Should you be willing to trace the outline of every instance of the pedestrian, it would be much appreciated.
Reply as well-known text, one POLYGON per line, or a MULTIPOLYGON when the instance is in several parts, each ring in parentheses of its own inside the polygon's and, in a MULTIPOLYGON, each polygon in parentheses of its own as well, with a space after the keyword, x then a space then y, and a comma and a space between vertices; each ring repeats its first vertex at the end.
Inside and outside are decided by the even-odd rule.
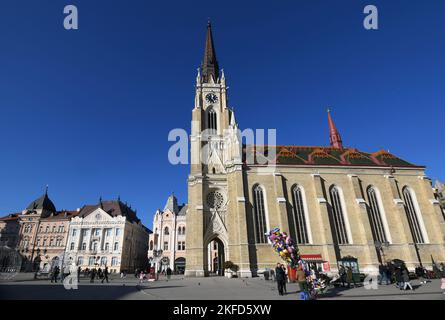
POLYGON ((389 262, 385 267, 386 279, 387 283, 386 283, 387 285, 392 283, 392 270, 391 265, 389 262))
POLYGON ((139 283, 142 284, 144 280, 145 276, 144 272, 142 270, 139 275, 139 279, 140 279, 139 283))
POLYGON ((109 282, 108 275, 109 273, 108 268, 106 265, 105 268, 103 272, 103 278, 101 283, 105 282, 104 281, 105 279, 108 284, 109 282))
POLYGON ((444 289, 443 294, 445 294, 445 264, 443 263, 440 264, 441 270, 441 288, 443 291, 444 289))
POLYGON ((77 271, 78 281, 80 281, 80 279, 81 271, 82 271, 80 266, 79 265, 77 271))
POLYGON ((92 269, 90 275, 90 283, 94 283, 94 282, 96 275, 96 269, 92 269))
POLYGON ((353 274, 352 269, 351 267, 347 267, 346 277, 348 286, 349 289, 351 286, 351 282, 353 282, 355 288, 356 284, 353 274))
POLYGON ((421 266, 417 266, 415 269, 415 273, 421 284, 426 284, 427 282, 425 278, 425 269, 421 266))
POLYGON ((285 280, 285 276, 283 268, 282 268, 280 263, 277 263, 275 270, 275 276, 276 278, 279 295, 284 295, 283 289, 283 285, 285 280))
POLYGON ((51 279, 51 283, 53 283, 53 280, 56 284, 57 282, 58 276, 60 271, 58 270, 60 270, 58 266, 55 266, 53 270, 52 278, 51 279))
POLYGON ((286 286, 288 278, 284 264, 281 264, 281 268, 282 268, 284 273, 283 288, 284 294, 287 294, 287 288, 286 286))
POLYGON ((297 269, 296 275, 296 279, 298 283, 300 288, 300 292, 306 292, 308 291, 308 287, 306 279, 306 276, 302 265, 299 265, 297 269))
POLYGON ((378 284, 381 285, 384 279, 384 277, 386 277, 384 269, 384 267, 381 263, 379 266, 379 275, 378 284))
POLYGON ((172 271, 170 267, 168 267, 166 272, 167 276, 167 281, 171 279, 172 271))
POLYGON ((410 282, 409 272, 405 265, 402 271, 403 286, 403 290, 406 290, 408 286, 411 289, 409 290, 414 290, 410 282))
POLYGON ((343 265, 341 265, 339 271, 340 279, 342 283, 342 287, 346 286, 345 285, 346 279, 346 271, 343 265))
POLYGON ((394 273, 395 273, 396 287, 400 289, 401 291, 403 288, 403 282, 402 271, 400 267, 396 267, 394 273))

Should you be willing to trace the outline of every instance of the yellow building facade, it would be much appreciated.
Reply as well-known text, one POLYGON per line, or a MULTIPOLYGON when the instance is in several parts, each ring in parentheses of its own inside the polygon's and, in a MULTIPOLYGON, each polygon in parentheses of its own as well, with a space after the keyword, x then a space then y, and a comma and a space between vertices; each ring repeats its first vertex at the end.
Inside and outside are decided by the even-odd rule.
POLYGON ((186 276, 208 276, 208 245, 215 240, 221 248, 221 258, 239 265, 238 275, 242 277, 254 276, 281 261, 264 234, 277 227, 286 232, 297 242, 302 256, 320 263, 327 273, 337 273, 339 262, 346 257, 356 258, 362 273, 377 273, 379 264, 394 259, 402 259, 411 270, 418 265, 431 266, 433 257, 435 262, 445 262, 445 221, 430 180, 425 174, 425 167, 414 165, 384 150, 368 153, 344 146, 329 112, 330 146, 309 147, 303 146, 264 146, 244 145, 234 112, 228 104, 225 74, 218 67, 210 23, 207 32, 204 60, 196 79, 195 107, 192 112, 191 149, 191 167, 188 182, 188 199, 186 247, 186 276))

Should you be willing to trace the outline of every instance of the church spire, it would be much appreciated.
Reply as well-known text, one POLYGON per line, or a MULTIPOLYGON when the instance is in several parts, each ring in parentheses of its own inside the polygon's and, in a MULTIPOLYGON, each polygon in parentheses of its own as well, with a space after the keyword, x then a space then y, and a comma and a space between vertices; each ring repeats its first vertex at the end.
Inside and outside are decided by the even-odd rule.
POLYGON ((329 131, 330 135, 330 145, 334 148, 343 149, 343 146, 341 137, 337 129, 331 116, 330 110, 329 109, 327 110, 328 114, 329 131))
POLYGON ((213 40, 212 29, 211 25, 210 20, 208 22, 205 49, 204 57, 202 65, 202 78, 204 83, 209 83, 211 80, 211 76, 216 84, 219 74, 219 68, 218 63, 216 58, 216 54, 213 40))

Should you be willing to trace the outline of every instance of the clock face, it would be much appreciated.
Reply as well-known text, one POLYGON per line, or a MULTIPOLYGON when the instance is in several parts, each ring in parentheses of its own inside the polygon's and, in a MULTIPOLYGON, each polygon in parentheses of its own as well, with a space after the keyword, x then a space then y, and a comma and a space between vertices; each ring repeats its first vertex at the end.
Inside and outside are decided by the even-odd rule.
POLYGON ((216 103, 218 101, 218 97, 213 93, 210 93, 206 95, 206 101, 209 103, 216 103))

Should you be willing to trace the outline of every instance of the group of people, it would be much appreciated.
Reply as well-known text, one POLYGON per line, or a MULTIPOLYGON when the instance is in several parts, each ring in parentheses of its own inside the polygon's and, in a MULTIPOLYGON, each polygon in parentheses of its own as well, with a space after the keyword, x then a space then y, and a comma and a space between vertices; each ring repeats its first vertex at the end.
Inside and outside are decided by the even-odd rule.
MULTIPOLYGON (((109 274, 110 274, 107 266, 106 265, 104 269, 100 268, 85 269, 84 274, 90 277, 90 283, 94 283, 94 282, 96 278, 102 282, 100 283, 104 283, 105 280, 108 284, 109 282, 109 274)), ((80 275, 82 271, 80 267, 78 267, 78 278, 80 281, 80 275)))
POLYGON ((345 268, 342 264, 339 269, 339 274, 341 283, 343 287, 345 287, 345 283, 349 289, 351 286, 356 287, 357 285, 352 268, 349 266, 348 266, 345 268))

